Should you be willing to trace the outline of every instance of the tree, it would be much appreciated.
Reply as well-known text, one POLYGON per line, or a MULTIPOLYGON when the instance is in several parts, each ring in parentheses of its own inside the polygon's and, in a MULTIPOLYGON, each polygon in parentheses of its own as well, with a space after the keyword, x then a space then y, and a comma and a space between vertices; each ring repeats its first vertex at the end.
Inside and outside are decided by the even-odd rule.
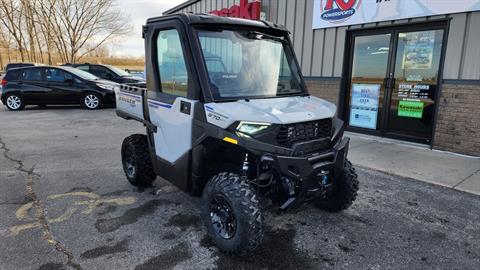
POLYGON ((131 31, 129 24, 130 18, 121 12, 117 6, 115 0, 0 0, 0 25, 12 39, 23 60, 45 62, 45 51, 49 65, 53 62, 53 54, 59 55, 61 61, 74 63, 107 43, 127 34, 131 31))
POLYGON ((56 41, 60 48, 63 60, 73 63, 78 61, 84 56, 93 51, 114 38, 122 36, 130 32, 130 28, 128 27, 129 19, 116 8, 113 0, 47 0, 51 2, 54 1, 58 4, 54 5, 54 14, 51 18, 52 25, 54 29, 56 41))

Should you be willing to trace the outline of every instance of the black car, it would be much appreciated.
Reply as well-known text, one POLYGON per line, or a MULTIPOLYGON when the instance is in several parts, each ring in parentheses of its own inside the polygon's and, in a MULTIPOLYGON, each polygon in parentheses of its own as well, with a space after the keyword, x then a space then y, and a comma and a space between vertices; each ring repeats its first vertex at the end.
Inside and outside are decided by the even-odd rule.
POLYGON ((97 109, 107 104, 115 104, 115 98, 114 90, 118 85, 110 81, 101 79, 89 73, 70 67, 41 66, 39 67, 17 68, 9 70, 1 82, 2 86, 1 101, 7 108, 14 111, 21 110, 27 105, 71 104, 79 104, 88 109, 97 109))
POLYGON ((114 66, 109 65, 91 64, 85 63, 87 64, 66 64, 66 66, 70 66, 90 73, 98 77, 115 82, 121 84, 128 84, 134 86, 142 87, 146 87, 146 82, 144 78, 134 76, 126 71, 121 69, 114 66))
POLYGON ((11 70, 9 69, 24 67, 32 67, 36 65, 32 63, 10 63, 6 65, 5 70, 6 71, 11 70))

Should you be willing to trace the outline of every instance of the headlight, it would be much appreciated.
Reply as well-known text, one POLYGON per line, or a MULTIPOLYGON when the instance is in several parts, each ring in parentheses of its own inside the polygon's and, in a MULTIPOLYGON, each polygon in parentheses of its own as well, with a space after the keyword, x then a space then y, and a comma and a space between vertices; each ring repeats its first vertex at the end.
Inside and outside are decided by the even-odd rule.
POLYGON ((243 133, 251 135, 255 134, 261 131, 266 129, 272 125, 268 123, 248 122, 240 122, 238 126, 237 125, 237 130, 243 133))
POLYGON ((109 84, 97 83, 96 85, 101 88, 105 90, 108 90, 113 91, 117 90, 118 86, 116 85, 109 84))

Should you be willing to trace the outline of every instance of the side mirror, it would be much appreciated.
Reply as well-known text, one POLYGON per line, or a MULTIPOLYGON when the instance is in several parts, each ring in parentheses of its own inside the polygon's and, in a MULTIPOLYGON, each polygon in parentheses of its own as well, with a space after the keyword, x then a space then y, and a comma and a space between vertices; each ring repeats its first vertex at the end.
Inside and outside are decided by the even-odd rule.
POLYGON ((67 79, 66 78, 64 82, 68 84, 73 84, 74 81, 72 80, 74 79, 68 78, 67 79))
POLYGON ((113 79, 113 75, 110 73, 106 73, 105 76, 106 79, 113 79))

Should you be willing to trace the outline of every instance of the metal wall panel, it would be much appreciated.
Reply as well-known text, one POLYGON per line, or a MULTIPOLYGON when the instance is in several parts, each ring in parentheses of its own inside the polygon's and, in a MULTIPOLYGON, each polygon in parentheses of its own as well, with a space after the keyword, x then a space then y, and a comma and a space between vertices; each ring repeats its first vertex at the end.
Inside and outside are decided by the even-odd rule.
MULTIPOLYGON (((286 16, 287 4, 286 6, 287 0, 278 0, 278 8, 277 13, 278 11, 278 17, 277 15, 278 20, 277 23, 282 25, 286 25, 286 16)), ((292 28, 291 30, 293 30, 292 28)))
POLYGON ((464 44, 465 33, 465 29, 467 18, 467 13, 461 13, 459 14, 454 14, 450 16, 451 20, 447 46, 444 65, 444 79, 459 79, 460 68, 462 60, 462 56, 464 44))
POLYGON ((313 12, 313 1, 307 1, 306 5, 305 22, 304 27, 305 27, 304 31, 303 50, 301 62, 302 72, 305 76, 311 76, 312 59, 313 55, 312 56, 313 50, 313 42, 314 32, 312 28, 313 12))
POLYGON ((333 75, 333 66, 335 59, 334 60, 335 56, 336 34, 336 28, 328 28, 326 30, 324 42, 324 49, 322 67, 322 76, 325 77, 332 77, 333 75))
MULTIPOLYGON (((286 9, 287 7, 286 14, 286 20, 285 27, 291 31, 291 34, 292 42, 295 43, 297 39, 295 37, 295 21, 296 13, 295 15, 296 7, 296 0, 287 0, 287 2, 286 9)), ((303 0, 298 0, 301 1, 303 0)))
POLYGON ((469 79, 476 80, 480 79, 480 12, 468 14, 468 19, 466 29, 466 33, 464 50, 463 59, 462 57, 463 62, 460 68, 460 75, 461 79, 469 79))
POLYGON ((299 62, 301 64, 303 52, 304 33, 305 27, 305 1, 299 0, 298 0, 296 4, 295 10, 294 23, 295 26, 294 29, 295 36, 294 49, 299 62))
POLYGON ((346 31, 349 27, 339 27, 338 29, 337 27, 336 44, 335 49, 334 68, 334 72, 333 76, 336 77, 340 77, 342 76, 343 66, 343 56, 345 52, 344 50, 345 48, 346 31))
POLYGON ((326 29, 318 29, 314 31, 313 56, 312 60, 312 67, 311 76, 321 76, 322 74, 323 51, 324 44, 325 30, 326 29))
MULTIPOLYGON (((294 48, 303 71, 306 76, 316 76, 337 77, 342 75, 346 29, 353 29, 369 28, 378 26, 393 25, 434 20, 445 18, 450 18, 450 28, 445 58, 444 79, 480 80, 480 12, 463 13, 406 19, 373 23, 326 29, 312 29, 313 7, 313 0, 262 0, 262 10, 270 21, 284 25, 291 31, 294 48)), ((177 12, 207 12, 228 7, 234 4, 239 4, 240 0, 201 0, 177 12)))

